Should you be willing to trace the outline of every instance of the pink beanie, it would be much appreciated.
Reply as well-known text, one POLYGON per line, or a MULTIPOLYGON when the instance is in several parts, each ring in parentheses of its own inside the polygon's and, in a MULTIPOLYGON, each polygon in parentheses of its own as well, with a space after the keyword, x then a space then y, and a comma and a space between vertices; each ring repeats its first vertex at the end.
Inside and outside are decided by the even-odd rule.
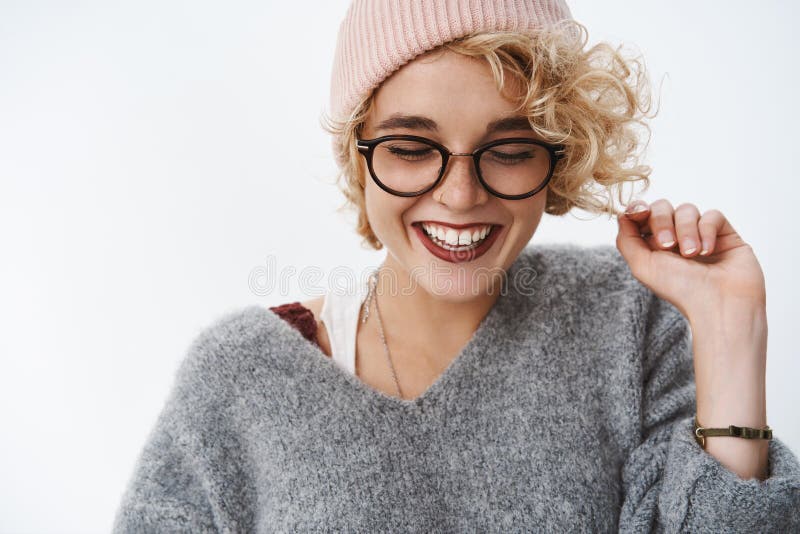
POLYGON ((481 31, 517 31, 528 33, 572 17, 569 9, 564 0, 353 0, 339 29, 331 79, 330 114, 334 120, 346 120, 361 101, 395 71, 418 55, 447 42, 471 33, 481 31))

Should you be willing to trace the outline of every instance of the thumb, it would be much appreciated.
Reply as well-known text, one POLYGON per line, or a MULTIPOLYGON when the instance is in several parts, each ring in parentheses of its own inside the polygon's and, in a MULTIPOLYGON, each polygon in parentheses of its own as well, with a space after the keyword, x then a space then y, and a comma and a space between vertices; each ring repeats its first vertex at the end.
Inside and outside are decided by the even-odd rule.
POLYGON ((641 265, 648 260, 652 252, 645 240, 640 234, 637 224, 631 220, 623 213, 617 215, 618 229, 618 234, 616 240, 616 245, 621 254, 631 267, 641 265))

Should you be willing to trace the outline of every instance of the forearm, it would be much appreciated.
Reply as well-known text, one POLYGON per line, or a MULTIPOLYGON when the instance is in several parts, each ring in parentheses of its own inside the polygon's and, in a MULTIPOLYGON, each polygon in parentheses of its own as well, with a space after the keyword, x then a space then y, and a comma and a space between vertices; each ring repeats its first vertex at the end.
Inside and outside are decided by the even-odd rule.
MULTIPOLYGON (((730 424, 760 428, 766 425, 766 372, 767 325, 765 304, 742 301, 734 302, 707 303, 708 313, 698 314, 691 322, 695 366, 698 421, 705 427, 726 427, 730 424)), ((756 478, 763 480, 768 477, 768 440, 719 437, 711 437, 706 440, 706 451, 727 468, 743 479, 756 478)))

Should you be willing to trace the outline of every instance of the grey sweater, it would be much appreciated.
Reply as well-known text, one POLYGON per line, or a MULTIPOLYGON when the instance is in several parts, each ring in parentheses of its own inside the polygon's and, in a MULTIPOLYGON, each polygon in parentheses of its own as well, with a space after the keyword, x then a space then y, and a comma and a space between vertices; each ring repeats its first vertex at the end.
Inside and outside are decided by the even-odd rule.
POLYGON ((293 327, 263 306, 250 306, 225 315, 198 335, 182 362, 170 396, 146 442, 117 513, 113 532, 288 532, 292 531, 409 532, 519 531, 578 532, 800 532, 800 464, 791 450, 776 436, 769 444, 770 478, 765 481, 741 479, 695 443, 692 433, 695 393, 689 323, 678 311, 635 280, 615 247, 549 244, 527 246, 509 270, 505 290, 456 359, 430 388, 416 400, 402 400, 379 392, 337 366, 293 327))

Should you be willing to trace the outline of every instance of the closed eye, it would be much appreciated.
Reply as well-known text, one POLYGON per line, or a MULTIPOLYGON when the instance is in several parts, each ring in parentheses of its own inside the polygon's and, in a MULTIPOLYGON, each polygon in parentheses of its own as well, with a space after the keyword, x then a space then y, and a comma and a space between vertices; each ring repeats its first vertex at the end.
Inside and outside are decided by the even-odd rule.
POLYGON ((503 163, 516 163, 522 161, 533 159, 535 158, 535 151, 527 151, 510 153, 499 151, 489 151, 488 153, 494 158, 503 163))
POLYGON ((386 148, 390 153, 401 159, 409 161, 418 161, 424 159, 434 151, 432 148, 423 148, 412 150, 402 148, 394 146, 390 146, 386 148))

